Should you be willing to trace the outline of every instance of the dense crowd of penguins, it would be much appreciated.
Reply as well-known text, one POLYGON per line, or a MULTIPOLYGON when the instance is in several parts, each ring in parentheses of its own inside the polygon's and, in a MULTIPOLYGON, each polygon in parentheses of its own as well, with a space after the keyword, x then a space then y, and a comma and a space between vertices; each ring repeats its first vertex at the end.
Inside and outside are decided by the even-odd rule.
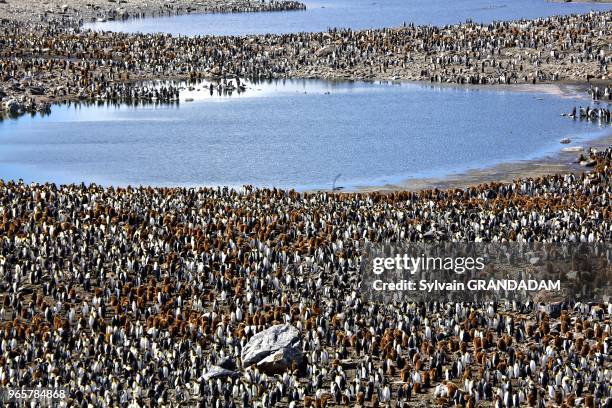
POLYGON ((569 114, 562 114, 571 118, 578 119, 588 120, 596 122, 602 125, 607 125, 611 123, 612 116, 609 108, 601 106, 597 107, 586 106, 586 107, 579 106, 577 109, 575 106, 569 114))
POLYGON ((518 179, 514 182, 485 184, 466 189, 387 193, 302 193, 272 189, 111 187, 0 182, 0 387, 11 389, 39 387, 68 390, 69 398, 55 402, 55 406, 102 407, 115 406, 292 407, 354 407, 462 406, 609 407, 612 402, 611 327, 612 303, 579 303, 568 299, 558 315, 547 314, 532 303, 372 303, 360 297, 358 269, 365 244, 426 241, 609 242, 611 237, 612 148, 588 153, 595 164, 590 173, 518 179), (281 322, 298 328, 305 360, 273 375, 241 363, 241 350, 254 334, 281 322), (234 370, 237 375, 213 377, 208 372, 214 365, 234 370))
MULTIPOLYGON (((138 79, 227 79, 240 78, 254 80, 292 77, 334 79, 400 79, 465 84, 504 84, 549 82, 563 80, 609 80, 608 65, 612 56, 609 43, 612 11, 485 24, 465 23, 441 27, 406 25, 402 27, 367 30, 331 29, 327 32, 241 36, 175 36, 167 34, 133 34, 90 31, 64 25, 60 19, 35 23, 3 19, 0 25, 0 95, 5 101, 36 106, 36 101, 95 100, 125 101, 127 95, 140 94, 138 79), (125 93, 115 91, 122 86, 130 89, 125 93)), ((596 96, 609 96, 602 87, 596 96)))
POLYGON ((593 100, 600 101, 612 101, 612 88, 609 86, 592 86, 591 84, 588 91, 591 96, 593 100))

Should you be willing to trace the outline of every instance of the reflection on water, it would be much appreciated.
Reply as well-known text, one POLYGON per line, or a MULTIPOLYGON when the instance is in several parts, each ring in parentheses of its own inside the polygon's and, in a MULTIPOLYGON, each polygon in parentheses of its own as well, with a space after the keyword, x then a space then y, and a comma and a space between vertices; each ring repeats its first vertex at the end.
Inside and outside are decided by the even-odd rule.
POLYGON ((559 117, 574 105, 589 102, 557 97, 548 93, 515 92, 489 88, 467 88, 409 83, 390 84, 304 80, 247 83, 246 92, 229 94, 210 93, 204 82, 185 89, 178 104, 71 104, 54 106, 51 116, 24 117, 0 122, 0 177, 59 182, 96 182, 105 184, 198 185, 232 185, 249 184, 303 189, 330 188, 335 175, 342 174, 337 184, 347 187, 392 183, 415 177, 437 177, 474 168, 482 168, 504 162, 536 158, 559 151, 561 138, 570 136, 575 146, 607 132, 595 124, 559 117))
POLYGON ((583 13, 592 10, 612 10, 612 4, 550 2, 546 0, 464 0, 460 1, 444 0, 322 0, 317 2, 306 1, 307 10, 282 12, 254 13, 197 14, 155 18, 136 19, 90 24, 86 26, 95 29, 129 32, 164 32, 187 35, 234 35, 312 31, 324 31, 332 27, 360 29, 400 26, 405 22, 419 24, 447 25, 470 20, 478 22, 488 22, 499 20, 529 19, 560 14, 583 13))

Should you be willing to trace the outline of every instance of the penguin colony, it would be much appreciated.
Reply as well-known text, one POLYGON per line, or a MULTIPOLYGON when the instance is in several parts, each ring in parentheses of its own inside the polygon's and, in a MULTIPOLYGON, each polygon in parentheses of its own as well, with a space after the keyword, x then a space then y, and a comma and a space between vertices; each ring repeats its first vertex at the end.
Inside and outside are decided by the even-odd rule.
MULTIPOLYGON (((440 27, 407 25, 397 28, 366 30, 331 29, 327 32, 244 36, 174 36, 167 34, 131 34, 83 30, 75 23, 50 16, 39 21, 1 20, 0 25, 0 95, 4 102, 4 110, 22 112, 48 109, 48 103, 72 100, 129 102, 137 95, 147 93, 136 80, 203 79, 217 80, 239 78, 254 80, 281 78, 317 78, 335 80, 422 80, 440 83, 469 84, 530 84, 560 81, 597 81, 609 84, 608 68, 612 55, 610 47, 612 11, 486 24, 466 23, 440 27)), ((595 96, 604 96, 604 84, 595 96)))
POLYGON ((509 184, 493 183, 465 189, 389 193, 301 193, 272 189, 110 187, 0 182, 0 388, 40 387, 68 389, 69 397, 56 405, 85 407, 137 406, 266 407, 405 407, 414 406, 575 407, 610 407, 612 386, 610 303, 578 303, 569 299, 557 314, 547 314, 532 303, 371 303, 359 298, 359 267, 364 244, 424 241, 609 242, 611 237, 612 148, 588 153, 594 164, 590 173, 519 179, 509 184), (241 350, 253 335, 274 325, 287 323, 299 331, 304 359, 281 373, 270 374, 241 362, 241 350), (210 376, 212 367, 224 367, 230 375, 210 376))

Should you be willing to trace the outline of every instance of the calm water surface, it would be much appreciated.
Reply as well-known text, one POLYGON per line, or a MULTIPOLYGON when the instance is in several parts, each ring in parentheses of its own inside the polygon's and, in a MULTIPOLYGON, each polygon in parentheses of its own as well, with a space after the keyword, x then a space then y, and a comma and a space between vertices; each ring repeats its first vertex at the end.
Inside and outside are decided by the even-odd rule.
POLYGON ((610 132, 593 124, 560 117, 560 113, 569 111, 573 105, 588 102, 538 93, 476 88, 445 87, 416 84, 333 83, 308 79, 252 85, 243 95, 212 96, 206 91, 184 92, 179 106, 55 106, 50 116, 21 117, 0 122, 0 177, 39 181, 70 182, 97 182, 102 184, 193 185, 238 185, 249 184, 301 189, 330 188, 334 176, 342 174, 337 184, 347 187, 396 183, 409 178, 436 177, 511 161, 534 159, 560 150, 560 138, 569 136, 577 145, 610 132), (195 102, 185 103, 185 97, 193 97, 195 102))
POLYGON ((305 1, 308 10, 300 11, 260 13, 214 14, 200 14, 110 22, 90 24, 90 28, 106 30, 130 32, 163 32, 187 35, 209 34, 222 35, 235 35, 308 31, 324 31, 331 27, 351 28, 356 29, 399 26, 404 23, 444 25, 458 23, 469 19, 479 22, 532 18, 561 14, 583 13, 593 10, 612 10, 612 4, 599 4, 552 2, 544 0, 347 0, 321 0, 319 1, 305 1))

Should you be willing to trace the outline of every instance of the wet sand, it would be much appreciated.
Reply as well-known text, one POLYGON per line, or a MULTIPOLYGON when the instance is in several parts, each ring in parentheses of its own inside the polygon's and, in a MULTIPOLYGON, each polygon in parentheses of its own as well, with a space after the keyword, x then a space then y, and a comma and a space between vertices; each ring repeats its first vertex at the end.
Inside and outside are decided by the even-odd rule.
MULTIPOLYGON (((388 184, 381 186, 361 186, 354 189, 341 190, 345 192, 378 192, 417 191, 434 188, 441 189, 463 189, 486 183, 510 183, 518 179, 535 178, 558 174, 566 174, 570 173, 577 174, 591 170, 591 168, 580 166, 577 160, 581 152, 564 152, 560 150, 566 145, 560 144, 559 153, 535 160, 505 163, 500 164, 489 168, 477 169, 438 178, 430 178, 408 179, 398 184, 388 184)), ((581 144, 584 148, 583 153, 586 154, 590 148, 602 150, 612 145, 612 128, 607 135, 588 143, 581 144)))
POLYGON ((563 2, 572 3, 612 3, 612 0, 549 0, 549 2, 555 2, 559 3, 563 2))
MULTIPOLYGON (((388 184, 376 186, 358 186, 354 188, 341 188, 340 192, 380 192, 417 191, 434 188, 443 189, 451 189, 456 188, 463 189, 481 184, 497 182, 502 183, 508 183, 520 178, 535 178, 549 175, 570 173, 579 174, 590 169, 582 166, 581 167, 577 159, 582 152, 566 152, 561 150, 569 146, 559 143, 559 152, 538 159, 504 163, 491 167, 466 171, 442 177, 407 179, 397 184, 388 184)), ((494 85, 493 89, 521 92, 546 93, 557 97, 570 99, 585 98, 589 85, 583 82, 573 81, 566 81, 562 83, 530 85, 526 84, 512 85, 494 85)), ((584 148, 582 153, 586 154, 590 148, 602 150, 612 145, 612 128, 605 136, 579 145, 584 148)), ((491 86, 480 86, 484 89, 491 89, 491 86)), ((568 103, 568 112, 571 108, 568 103)), ((447 86, 458 86, 450 84, 447 86)), ((560 135, 559 140, 564 137, 560 135)))

